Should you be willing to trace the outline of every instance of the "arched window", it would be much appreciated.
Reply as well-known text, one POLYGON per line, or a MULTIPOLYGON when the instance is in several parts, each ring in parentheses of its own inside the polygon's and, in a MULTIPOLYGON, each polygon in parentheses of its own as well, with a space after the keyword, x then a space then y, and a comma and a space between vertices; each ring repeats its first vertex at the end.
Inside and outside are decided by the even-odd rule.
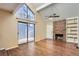
POLYGON ((30 8, 28 8, 28 19, 34 21, 34 13, 32 12, 30 8))
POLYGON ((31 21, 34 21, 34 14, 30 8, 25 4, 23 4, 18 10, 16 13, 16 17, 20 19, 27 20, 27 19, 31 21))

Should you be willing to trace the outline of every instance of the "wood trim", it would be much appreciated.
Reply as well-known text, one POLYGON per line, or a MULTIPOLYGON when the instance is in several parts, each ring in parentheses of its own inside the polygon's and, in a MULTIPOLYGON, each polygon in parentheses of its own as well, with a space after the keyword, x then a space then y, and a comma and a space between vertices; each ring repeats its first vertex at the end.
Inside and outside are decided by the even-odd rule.
POLYGON ((18 46, 16 46, 14 47, 7 48, 4 50, 10 50, 16 48, 18 48, 18 46))

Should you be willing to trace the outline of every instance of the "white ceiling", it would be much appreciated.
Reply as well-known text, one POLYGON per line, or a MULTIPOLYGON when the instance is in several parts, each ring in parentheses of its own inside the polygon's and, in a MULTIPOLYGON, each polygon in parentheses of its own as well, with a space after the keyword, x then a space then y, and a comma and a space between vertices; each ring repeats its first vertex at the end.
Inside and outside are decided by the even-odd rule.
MULTIPOLYGON (((1 10, 5 10, 11 12, 13 12, 18 6, 19 5, 23 4, 21 3, 0 3, 0 8, 1 10)), ((43 6, 48 3, 31 3, 36 9, 40 9, 38 8, 43 9, 41 7, 45 8, 43 6)))
POLYGON ((41 13, 41 15, 44 21, 47 21, 47 22, 50 21, 51 22, 51 21, 58 21, 58 20, 61 20, 61 17, 58 17, 58 18, 54 18, 50 20, 48 19, 48 17, 45 16, 50 16, 50 15, 53 15, 55 13, 60 16, 60 14, 59 13, 57 13, 57 11, 54 5, 57 3, 51 3, 51 4, 49 4, 48 6, 39 11, 41 13), (54 8, 55 8, 55 11, 54 8), (56 12, 55 12, 56 11, 56 12))
POLYGON ((19 4, 20 3, 0 3, 0 8, 1 10, 5 10, 11 12, 15 10, 19 4))
POLYGON ((61 20, 72 17, 78 17, 79 15, 79 11, 78 13, 79 9, 79 3, 75 4, 77 3, 72 4, 74 3, 54 3, 49 6, 45 8, 40 11, 38 12, 40 12, 42 17, 44 21, 56 21, 61 20), (54 14, 55 13, 61 17, 55 18, 54 18, 50 20, 46 17, 44 16, 49 16, 54 14))
POLYGON ((32 3, 36 9, 37 8, 38 8, 47 3, 32 3))
MULTIPOLYGON (((21 5, 22 3, 0 3, 0 8, 1 10, 5 10, 10 12, 13 12, 14 11, 14 13, 19 5, 21 5)), ((32 3, 34 7, 35 5, 36 9, 39 9, 40 7, 43 7, 43 9, 40 11, 42 13, 42 17, 45 17, 46 15, 50 15, 51 14, 51 7, 50 8, 46 7, 48 3, 32 3), (45 7, 46 7, 46 8, 45 7)))
POLYGON ((31 3, 36 9, 36 11, 39 11, 43 9, 52 4, 53 3, 31 3))

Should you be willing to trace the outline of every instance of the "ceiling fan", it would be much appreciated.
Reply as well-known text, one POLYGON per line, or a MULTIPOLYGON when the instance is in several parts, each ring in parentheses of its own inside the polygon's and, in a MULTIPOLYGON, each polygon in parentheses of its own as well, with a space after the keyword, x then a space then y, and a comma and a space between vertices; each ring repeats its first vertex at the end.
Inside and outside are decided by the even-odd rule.
POLYGON ((46 17, 49 19, 51 19, 61 17, 55 13, 53 15, 45 16, 46 17))

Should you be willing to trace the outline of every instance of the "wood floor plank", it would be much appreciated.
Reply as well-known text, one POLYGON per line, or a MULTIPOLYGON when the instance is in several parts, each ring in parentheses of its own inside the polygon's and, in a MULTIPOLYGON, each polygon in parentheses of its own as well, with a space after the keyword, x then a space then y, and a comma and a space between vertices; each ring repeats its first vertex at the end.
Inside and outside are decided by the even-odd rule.
POLYGON ((20 45, 19 48, 17 48, 3 52, 4 51, 0 51, 0 56, 9 56, 7 55, 11 56, 79 56, 79 49, 77 49, 75 44, 71 43, 67 43, 62 41, 48 40, 42 40, 36 43, 32 42, 20 45), (7 54, 7 53, 8 53, 9 54, 7 54))

